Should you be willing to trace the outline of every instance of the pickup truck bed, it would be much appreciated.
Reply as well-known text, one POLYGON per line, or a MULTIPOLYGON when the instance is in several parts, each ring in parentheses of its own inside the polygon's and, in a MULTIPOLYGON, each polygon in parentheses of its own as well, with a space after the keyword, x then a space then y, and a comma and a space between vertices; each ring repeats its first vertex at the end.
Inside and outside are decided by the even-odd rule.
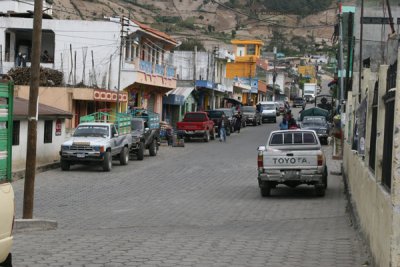
POLYGON ((279 184, 283 184, 291 187, 295 187, 302 184, 313 185, 318 196, 323 196, 327 185, 327 169, 324 155, 322 149, 315 131, 309 130, 285 130, 283 131, 275 131, 271 133, 266 146, 259 147, 258 160, 258 180, 262 196, 270 196, 270 190, 279 184))

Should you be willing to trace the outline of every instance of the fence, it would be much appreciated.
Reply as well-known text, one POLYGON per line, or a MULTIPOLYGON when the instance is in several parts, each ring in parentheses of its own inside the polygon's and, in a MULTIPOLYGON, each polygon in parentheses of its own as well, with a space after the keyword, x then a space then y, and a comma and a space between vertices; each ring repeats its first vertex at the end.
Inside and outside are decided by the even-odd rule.
POLYGON ((391 188, 392 174, 392 163, 393 141, 394 120, 395 110, 395 96, 396 92, 395 90, 396 86, 397 66, 397 60, 394 64, 389 66, 387 74, 387 84, 386 93, 384 97, 385 107, 385 115, 384 138, 383 152, 382 163, 382 183, 385 187, 389 189, 391 188))

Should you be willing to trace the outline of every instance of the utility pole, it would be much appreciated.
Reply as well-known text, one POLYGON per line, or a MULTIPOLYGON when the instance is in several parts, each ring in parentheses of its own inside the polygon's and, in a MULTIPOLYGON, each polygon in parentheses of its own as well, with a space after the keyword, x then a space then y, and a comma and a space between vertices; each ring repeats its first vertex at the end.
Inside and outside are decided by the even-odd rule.
POLYGON ((344 104, 343 106, 344 98, 344 79, 343 74, 344 76, 343 69, 344 69, 343 64, 343 34, 342 15, 342 4, 341 0, 339 0, 339 54, 340 60, 339 58, 340 72, 340 97, 341 113, 345 112, 344 111, 344 104))
POLYGON ((40 56, 41 50, 42 28, 42 20, 43 0, 34 0, 34 17, 33 21, 32 44, 31 71, 30 91, 29 96, 28 119, 27 153, 26 159, 23 206, 23 219, 33 219, 34 188, 36 167, 36 145, 37 141, 38 95, 40 76, 40 56))
POLYGON ((119 103, 120 85, 121 76, 122 60, 123 51, 124 33, 124 22, 125 18, 123 15, 120 22, 121 23, 120 42, 119 61, 118 78, 118 82, 116 106, 116 115, 119 111, 119 103))
POLYGON ((273 97, 272 101, 275 102, 275 98, 276 98, 275 94, 276 94, 275 88, 276 76, 277 76, 276 69, 276 59, 277 47, 274 47, 273 50, 274 56, 273 67, 274 65, 273 78, 273 97))
POLYGON ((212 64, 211 66, 212 68, 212 75, 211 79, 212 85, 212 98, 211 109, 214 110, 215 108, 215 92, 214 88, 215 76, 215 61, 216 47, 214 47, 212 54, 211 60, 212 64))
POLYGON ((360 20, 360 29, 359 56, 359 69, 358 88, 358 92, 359 96, 358 99, 360 102, 361 92, 361 82, 362 78, 363 62, 363 53, 362 55, 363 49, 363 24, 364 6, 364 0, 361 0, 360 20))
MULTIPOLYGON (((197 46, 194 47, 193 62, 193 82, 194 90, 196 90, 196 70, 197 54, 197 46)), ((199 102, 197 99, 196 111, 198 111, 199 110, 197 104, 198 106, 199 102)))

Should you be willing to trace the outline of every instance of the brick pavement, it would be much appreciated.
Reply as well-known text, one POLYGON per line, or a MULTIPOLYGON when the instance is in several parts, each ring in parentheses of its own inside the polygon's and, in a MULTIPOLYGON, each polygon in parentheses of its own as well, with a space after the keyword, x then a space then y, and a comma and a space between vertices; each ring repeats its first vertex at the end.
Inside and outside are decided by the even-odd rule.
MULTIPOLYGON (((273 197, 261 199, 256 178, 256 147, 266 141, 267 133, 276 126, 272 124, 262 126, 245 128, 240 134, 234 134, 224 143, 212 141, 208 144, 197 142, 186 143, 185 148, 162 147, 157 158, 146 157, 144 161, 131 161, 128 166, 115 165, 111 173, 101 172, 95 167, 74 166, 70 172, 53 170, 37 175, 34 215, 39 218, 56 219, 59 224, 58 230, 16 234, 13 250, 16 267, 33 266, 245 266, 268 266, 272 267, 291 266, 305 267, 312 266, 336 266, 345 267, 361 266, 368 258, 356 233, 349 225, 349 220, 345 210, 346 205, 341 177, 330 175, 328 189, 325 198, 315 198, 312 186, 293 189, 282 187, 272 191, 273 197)), ((17 215, 21 216, 23 181, 15 181, 14 186, 16 193, 17 215)), ((328 160, 330 170, 336 167, 338 162, 328 160)))

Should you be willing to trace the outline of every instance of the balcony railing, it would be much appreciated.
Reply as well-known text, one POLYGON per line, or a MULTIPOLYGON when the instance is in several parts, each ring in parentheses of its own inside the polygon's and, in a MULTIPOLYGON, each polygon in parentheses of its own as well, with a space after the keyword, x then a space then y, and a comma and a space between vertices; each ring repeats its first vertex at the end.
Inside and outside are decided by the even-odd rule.
POLYGON ((176 71, 175 67, 171 66, 163 65, 152 63, 151 62, 137 59, 135 59, 134 62, 138 62, 139 70, 147 74, 153 74, 169 78, 175 78, 176 76, 176 71))

